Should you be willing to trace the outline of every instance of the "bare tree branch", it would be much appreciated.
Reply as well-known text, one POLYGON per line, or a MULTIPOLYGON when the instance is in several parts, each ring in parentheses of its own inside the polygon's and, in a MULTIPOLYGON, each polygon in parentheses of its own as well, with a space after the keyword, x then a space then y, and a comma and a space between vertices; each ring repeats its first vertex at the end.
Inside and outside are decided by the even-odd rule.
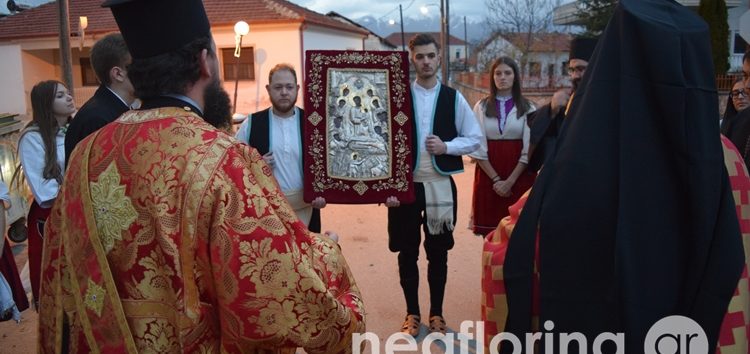
POLYGON ((552 25, 553 5, 550 0, 484 0, 488 11, 486 20, 495 35, 505 35, 522 36, 523 40, 519 43, 515 43, 519 51, 523 63, 533 43, 536 34, 549 32, 552 25))

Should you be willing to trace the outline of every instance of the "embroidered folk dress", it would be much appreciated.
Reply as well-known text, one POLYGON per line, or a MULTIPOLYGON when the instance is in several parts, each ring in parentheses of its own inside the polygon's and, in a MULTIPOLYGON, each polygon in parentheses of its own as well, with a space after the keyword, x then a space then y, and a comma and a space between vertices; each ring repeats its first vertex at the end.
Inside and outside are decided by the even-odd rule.
POLYGON ((364 332, 364 310, 359 291, 338 246, 329 239, 307 231, 281 193, 268 166, 256 151, 214 128, 186 108, 170 107, 131 112, 85 139, 71 157, 66 180, 49 218, 43 263, 39 341, 39 353, 60 352, 67 318, 70 352, 135 353, 294 353, 298 346, 310 353, 351 353, 352 332, 364 332))
MULTIPOLYGON (((527 115, 535 110, 533 106, 524 115, 518 116, 516 106, 510 96, 506 97, 498 96, 490 104, 497 104, 498 117, 488 117, 485 110, 487 99, 477 102, 474 108, 474 113, 477 118, 482 129, 483 138, 479 149, 468 155, 477 160, 487 160, 493 167, 500 178, 504 180, 510 176, 518 163, 528 164, 528 157, 530 130, 527 124, 527 115)), ((511 189, 512 194, 507 197, 501 197, 493 190, 493 182, 482 169, 477 166, 473 186, 472 209, 470 226, 475 234, 485 235, 495 229, 502 218, 508 215, 508 207, 515 203, 522 194, 533 185, 536 173, 527 168, 518 178, 511 189)))
MULTIPOLYGON (((38 310, 39 292, 44 230, 44 225, 49 215, 53 203, 58 194, 60 186, 57 180, 45 178, 44 174, 46 150, 41 133, 36 125, 30 125, 21 132, 18 144, 20 163, 23 169, 24 177, 33 195, 33 199, 27 215, 28 235, 28 252, 29 278, 36 310, 38 310)), ((65 151, 64 144, 67 126, 59 129, 55 137, 56 151, 56 160, 62 172, 65 168, 65 151)))

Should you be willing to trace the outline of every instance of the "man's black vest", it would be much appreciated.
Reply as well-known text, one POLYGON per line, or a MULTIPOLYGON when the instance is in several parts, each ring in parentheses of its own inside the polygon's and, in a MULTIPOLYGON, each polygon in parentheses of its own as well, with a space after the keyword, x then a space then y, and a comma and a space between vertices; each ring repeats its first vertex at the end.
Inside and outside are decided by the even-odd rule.
MULTIPOLYGON (((434 112, 432 133, 440 138, 444 143, 452 140, 458 136, 455 120, 456 118, 456 101, 457 91, 445 85, 441 85, 438 95, 437 102, 434 112)), ((463 171, 463 161, 461 156, 443 154, 443 155, 433 155, 433 165, 438 173, 442 175, 448 175, 457 173, 463 171)), ((412 141, 412 147, 415 154, 412 164, 413 169, 415 169, 419 154, 424 145, 418 149, 416 118, 416 111, 412 102, 412 110, 414 113, 414 119, 412 119, 412 127, 414 134, 412 141)))
MULTIPOLYGON (((262 155, 264 155, 269 152, 271 135, 270 130, 270 115, 269 113, 271 108, 266 109, 252 114, 248 119, 252 119, 250 126, 249 140, 245 140, 249 145, 253 147, 262 155)), ((303 131, 304 110, 298 108, 299 112, 300 135, 303 131)))

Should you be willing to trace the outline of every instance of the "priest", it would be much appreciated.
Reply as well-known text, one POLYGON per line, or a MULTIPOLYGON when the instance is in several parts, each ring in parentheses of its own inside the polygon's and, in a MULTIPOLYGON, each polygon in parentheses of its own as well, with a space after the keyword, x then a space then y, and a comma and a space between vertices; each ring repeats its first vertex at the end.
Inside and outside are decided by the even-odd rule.
POLYGON ((133 58, 127 72, 142 103, 141 109, 130 112, 83 140, 70 158, 66 178, 47 227, 43 261, 39 339, 39 353, 79 352, 128 353, 147 352, 172 353, 293 353, 301 346, 309 353, 350 353, 352 333, 364 331, 364 310, 359 291, 333 235, 311 234, 279 190, 271 171, 257 151, 229 136, 225 130, 229 125, 229 99, 220 82, 219 62, 202 0, 109 0, 104 4, 111 9, 133 58))

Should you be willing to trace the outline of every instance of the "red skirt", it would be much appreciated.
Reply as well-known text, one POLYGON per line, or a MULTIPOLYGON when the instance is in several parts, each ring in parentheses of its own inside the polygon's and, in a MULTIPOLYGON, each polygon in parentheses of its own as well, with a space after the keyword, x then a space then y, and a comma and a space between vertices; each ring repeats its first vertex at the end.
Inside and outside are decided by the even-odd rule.
MULTIPOLYGON (((474 233, 485 236, 496 228, 502 218, 509 215, 508 208, 516 202, 534 183, 536 174, 527 169, 521 174, 511 190, 512 194, 508 197, 500 197, 492 188, 493 182, 478 165, 475 171, 472 205, 472 229, 474 233)), ((488 160, 503 181, 508 178, 517 165, 523 146, 522 140, 488 140, 488 160)))
POLYGON ((29 307, 29 303, 22 283, 19 274, 15 259, 10 246, 10 241, 6 238, 2 251, 2 256, 0 259, 0 271, 8 283, 11 289, 14 301, 19 311, 23 311, 29 307))
POLYGON ((39 206, 35 200, 31 206, 29 211, 27 220, 28 232, 28 251, 29 275, 35 306, 38 311, 39 292, 41 273, 41 267, 43 247, 43 238, 44 226, 52 208, 44 208, 39 206))

